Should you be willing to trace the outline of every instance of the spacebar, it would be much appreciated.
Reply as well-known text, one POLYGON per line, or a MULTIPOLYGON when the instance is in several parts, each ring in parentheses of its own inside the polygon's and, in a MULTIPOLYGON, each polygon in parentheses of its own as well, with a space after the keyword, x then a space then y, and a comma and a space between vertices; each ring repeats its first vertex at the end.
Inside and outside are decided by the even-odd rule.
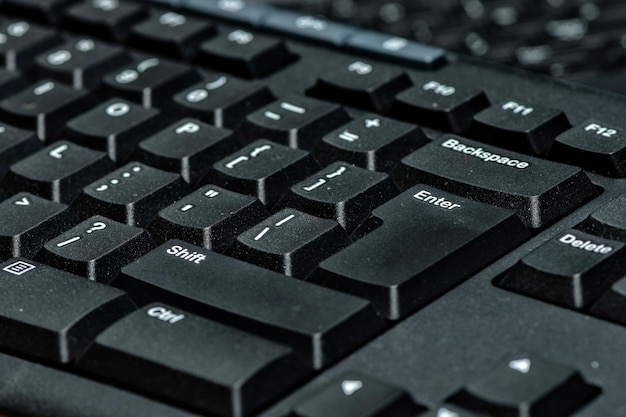
POLYGON ((423 306, 527 239, 530 233, 513 211, 477 202, 424 185, 416 185, 373 211, 371 218, 356 231, 356 235, 375 229, 348 247, 322 262, 309 280, 322 285, 338 289, 369 299, 382 315, 390 319, 401 318, 416 308, 423 306))
POLYGON ((198 415, 180 410, 152 400, 120 389, 75 375, 0 353, 0 403, 2 407, 0 413, 11 416, 82 417, 86 416, 95 417, 135 417, 140 416, 163 417, 193 417, 198 415))

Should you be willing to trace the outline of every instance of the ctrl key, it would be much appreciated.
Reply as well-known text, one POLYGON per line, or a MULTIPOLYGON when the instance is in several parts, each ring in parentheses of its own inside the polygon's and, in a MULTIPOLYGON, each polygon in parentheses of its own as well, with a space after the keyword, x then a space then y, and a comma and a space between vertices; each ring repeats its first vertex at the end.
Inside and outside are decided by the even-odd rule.
POLYGON ((115 381, 130 388, 196 409, 223 417, 241 417, 249 415, 299 381, 305 374, 305 369, 295 358, 290 348, 211 321, 163 304, 152 304, 134 312, 102 332, 77 363, 79 367, 115 381))
POLYGON ((569 416, 594 398, 600 392, 599 388, 587 383, 576 370, 562 364, 552 362, 534 354, 521 352, 505 356, 489 371, 481 377, 467 385, 452 397, 449 401, 469 410, 495 417, 564 417, 569 416))

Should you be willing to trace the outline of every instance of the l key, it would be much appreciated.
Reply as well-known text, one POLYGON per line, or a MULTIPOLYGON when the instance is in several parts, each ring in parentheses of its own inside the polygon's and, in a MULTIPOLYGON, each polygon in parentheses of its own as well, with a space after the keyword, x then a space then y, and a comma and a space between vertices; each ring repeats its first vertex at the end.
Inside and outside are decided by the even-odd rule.
POLYGON ((417 307, 421 307, 454 286, 486 264, 496 259, 525 240, 530 234, 516 216, 510 211, 476 202, 423 185, 417 185, 373 211, 373 217, 355 231, 355 237, 380 226, 345 249, 323 261, 318 270, 307 280, 368 298, 383 315, 390 319, 398 319, 417 307))

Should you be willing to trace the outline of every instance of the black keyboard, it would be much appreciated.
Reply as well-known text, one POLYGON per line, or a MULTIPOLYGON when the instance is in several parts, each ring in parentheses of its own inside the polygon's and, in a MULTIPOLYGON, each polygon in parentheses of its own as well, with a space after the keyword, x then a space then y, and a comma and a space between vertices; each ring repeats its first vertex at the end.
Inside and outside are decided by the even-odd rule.
POLYGON ((622 417, 626 414, 624 348, 626 344, 626 158, 625 97, 466 56, 403 38, 303 14, 239 1, 3 0, 0 11, 0 416, 410 417, 622 417))
POLYGON ((626 26, 626 4, 619 0, 307 0, 262 0, 263 3, 289 8, 304 13, 324 16, 332 20, 368 28, 438 46, 453 51, 509 65, 622 93, 626 93, 626 26))

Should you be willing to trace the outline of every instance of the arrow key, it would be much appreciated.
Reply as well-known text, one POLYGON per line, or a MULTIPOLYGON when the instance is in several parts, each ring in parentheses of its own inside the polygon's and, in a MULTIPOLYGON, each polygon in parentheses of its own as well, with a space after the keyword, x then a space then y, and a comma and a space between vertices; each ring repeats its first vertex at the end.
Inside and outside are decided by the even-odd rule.
POLYGON ((380 417, 384 416, 405 417, 412 417, 425 409, 421 406, 416 405, 404 390, 356 372, 348 372, 337 377, 299 404, 294 408, 294 415, 298 417, 325 417, 331 415, 335 417, 380 417))

